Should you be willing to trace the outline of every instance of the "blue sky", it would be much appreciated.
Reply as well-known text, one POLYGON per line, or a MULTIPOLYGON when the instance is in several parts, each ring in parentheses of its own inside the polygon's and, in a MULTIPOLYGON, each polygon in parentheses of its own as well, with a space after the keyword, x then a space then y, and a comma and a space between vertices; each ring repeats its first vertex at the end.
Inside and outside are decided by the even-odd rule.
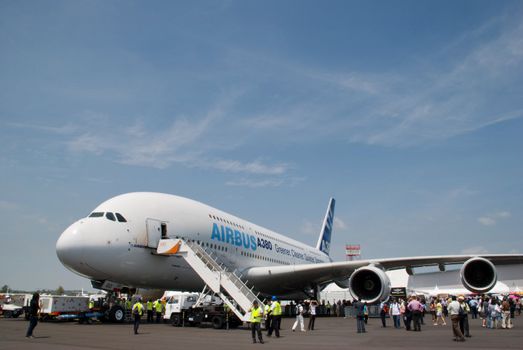
POLYGON ((332 257, 342 260, 344 243, 360 243, 364 258, 442 254, 523 252, 522 218, 523 172, 523 7, 521 1, 164 1, 5 1, 0 2, 0 211, 2 245, 0 283, 17 288, 89 288, 89 282, 65 270, 56 258, 54 244, 64 228, 113 195, 135 191, 157 191, 191 197, 310 244, 315 244, 330 195, 337 199, 332 257))

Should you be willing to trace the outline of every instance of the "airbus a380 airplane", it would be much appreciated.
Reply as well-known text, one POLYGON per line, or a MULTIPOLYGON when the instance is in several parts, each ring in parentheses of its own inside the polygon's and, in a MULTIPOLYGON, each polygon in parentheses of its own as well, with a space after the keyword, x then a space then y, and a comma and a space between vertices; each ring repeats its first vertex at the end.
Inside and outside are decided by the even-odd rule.
POLYGON ((230 270, 239 270, 255 289, 265 295, 278 295, 284 297, 299 297, 315 295, 325 285, 334 282, 340 286, 350 288, 352 295, 370 303, 386 299, 390 290, 390 281, 384 271, 404 268, 411 272, 414 267, 434 265, 444 272, 446 264, 463 264, 461 271, 461 281, 468 290, 482 293, 490 290, 497 281, 496 265, 523 264, 523 255, 468 255, 395 258, 333 262, 329 256, 334 214, 335 200, 330 200, 316 247, 312 247, 228 213, 193 200, 173 195, 143 192, 123 194, 103 202, 87 217, 76 222, 66 229, 57 241, 56 248, 59 259, 70 270, 93 281, 93 286, 109 288, 114 285, 133 287, 196 291, 202 290, 204 283, 180 255, 162 256, 155 253, 161 238, 179 238, 192 241, 215 252, 221 262, 230 270))

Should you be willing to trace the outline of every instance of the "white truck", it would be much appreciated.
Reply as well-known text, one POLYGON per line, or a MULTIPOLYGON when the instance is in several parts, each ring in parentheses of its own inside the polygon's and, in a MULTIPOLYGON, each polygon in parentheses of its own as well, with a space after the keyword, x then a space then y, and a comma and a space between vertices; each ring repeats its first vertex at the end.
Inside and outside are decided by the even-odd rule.
POLYGON ((23 314, 27 307, 28 307, 31 296, 30 294, 0 294, 0 313, 6 318, 16 318, 23 314))
POLYGON ((243 323, 230 311, 223 307, 223 304, 219 298, 207 296, 200 305, 196 305, 201 294, 195 293, 166 291, 163 297, 166 301, 164 317, 164 321, 168 321, 174 326, 199 326, 206 323, 210 323, 214 329, 219 329, 229 327, 236 327, 243 323))

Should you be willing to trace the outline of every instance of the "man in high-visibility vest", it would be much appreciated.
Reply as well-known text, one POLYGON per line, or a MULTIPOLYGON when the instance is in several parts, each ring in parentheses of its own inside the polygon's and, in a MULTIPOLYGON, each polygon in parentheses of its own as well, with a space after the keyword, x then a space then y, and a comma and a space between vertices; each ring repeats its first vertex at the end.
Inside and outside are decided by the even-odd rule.
POLYGON ((270 338, 271 334, 269 333, 271 326, 272 315, 271 312, 271 302, 270 300, 265 304, 264 311, 265 325, 265 329, 268 333, 267 334, 270 338))
POLYGON ((141 316, 143 315, 144 307, 141 302, 140 298, 137 298, 136 302, 133 306, 132 308, 132 312, 134 319, 134 334, 138 334, 138 330, 140 323, 141 316))
POLYGON ((277 299, 277 298, 278 297, 274 296, 272 297, 271 312, 272 321, 268 334, 270 337, 272 334, 274 330, 276 337, 280 337, 279 331, 280 327, 281 320, 282 314, 282 310, 281 305, 277 299))
POLYGON ((252 335, 253 343, 256 343, 256 334, 257 332, 258 339, 261 344, 263 344, 264 343, 262 337, 261 326, 260 326, 262 318, 263 318, 263 309, 259 306, 257 300, 253 301, 253 305, 250 310, 251 316, 250 315, 251 331, 252 335))
POLYGON ((159 299, 155 301, 155 305, 154 306, 156 314, 156 323, 160 323, 162 316, 163 306, 160 299, 159 299))
POLYGON ((149 299, 146 304, 147 312, 147 323, 152 323, 153 321, 153 304, 152 300, 149 299))

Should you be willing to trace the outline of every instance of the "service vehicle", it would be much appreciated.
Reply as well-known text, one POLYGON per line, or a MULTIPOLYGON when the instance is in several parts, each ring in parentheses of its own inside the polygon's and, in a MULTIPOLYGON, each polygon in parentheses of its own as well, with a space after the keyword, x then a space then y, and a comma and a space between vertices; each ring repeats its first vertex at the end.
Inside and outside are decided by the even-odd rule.
POLYGON ((25 300, 30 300, 31 294, 2 294, 0 297, 0 313, 3 317, 8 318, 16 318, 23 314, 25 310, 24 309, 24 305, 26 305, 25 300))
POLYGON ((232 328, 241 325, 242 321, 236 317, 233 312, 227 309, 223 304, 219 298, 209 296, 203 297, 199 293, 177 292, 171 292, 167 291, 164 295, 166 301, 164 317, 164 321, 169 322, 174 326, 200 326, 206 324, 211 324, 213 328, 218 329, 229 327, 232 328))

